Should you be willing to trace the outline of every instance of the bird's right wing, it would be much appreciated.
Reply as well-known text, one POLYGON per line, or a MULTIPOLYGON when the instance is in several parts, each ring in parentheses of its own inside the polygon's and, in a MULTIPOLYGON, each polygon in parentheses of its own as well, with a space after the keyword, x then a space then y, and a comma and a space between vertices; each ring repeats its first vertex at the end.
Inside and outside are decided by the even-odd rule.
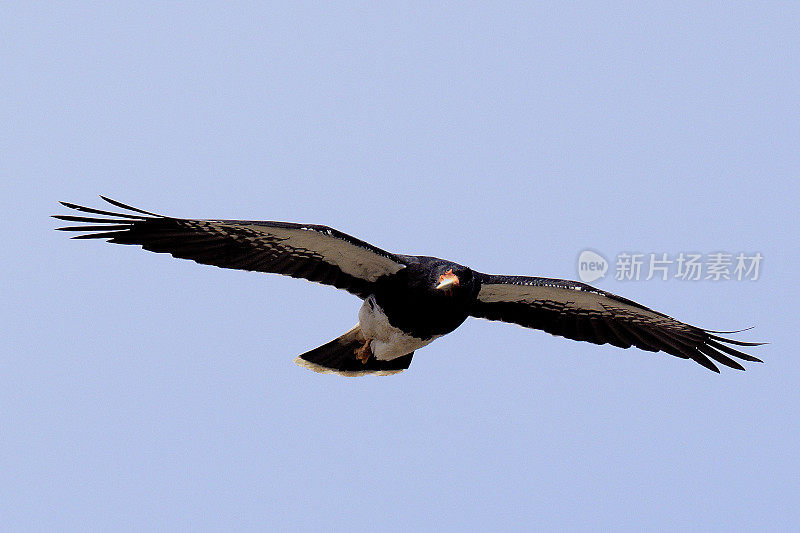
POLYGON ((337 287, 363 298, 371 293, 373 283, 382 276, 393 274, 406 266, 402 258, 327 226, 265 221, 208 220, 173 218, 145 211, 102 197, 106 201, 126 211, 112 212, 61 202, 65 207, 102 217, 90 217, 70 215, 53 215, 55 218, 80 224, 57 229, 65 231, 80 231, 85 233, 72 238, 82 239, 101 238, 113 243, 139 245, 150 251, 170 254, 177 258, 190 259, 199 263, 234 269, 283 274, 337 287))

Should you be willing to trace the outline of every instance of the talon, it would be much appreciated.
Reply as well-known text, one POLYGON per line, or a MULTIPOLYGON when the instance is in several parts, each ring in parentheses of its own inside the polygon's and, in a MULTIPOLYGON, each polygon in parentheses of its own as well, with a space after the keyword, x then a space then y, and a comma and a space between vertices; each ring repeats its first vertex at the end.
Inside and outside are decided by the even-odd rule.
POLYGON ((372 352, 370 348, 370 344, 371 340, 367 339, 361 347, 357 348, 354 352, 357 358, 362 364, 366 364, 368 360, 372 354, 372 352))

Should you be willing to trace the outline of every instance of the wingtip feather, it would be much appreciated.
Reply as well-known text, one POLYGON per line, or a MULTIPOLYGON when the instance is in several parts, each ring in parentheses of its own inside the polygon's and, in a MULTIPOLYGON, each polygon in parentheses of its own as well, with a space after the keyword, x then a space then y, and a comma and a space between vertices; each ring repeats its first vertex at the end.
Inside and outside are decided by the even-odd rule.
POLYGON ((704 329, 704 331, 709 332, 707 333, 724 334, 731 334, 740 333, 746 331, 751 330, 755 328, 755 326, 751 326, 737 330, 725 331, 704 329))
POLYGON ((698 353, 695 357, 695 355, 691 356, 691 359, 708 369, 717 373, 721 373, 720 369, 706 356, 698 353))
POLYGON ((103 195, 99 195, 101 199, 117 207, 135 212, 158 217, 163 217, 161 215, 147 211, 137 208, 131 206, 112 199, 103 195))

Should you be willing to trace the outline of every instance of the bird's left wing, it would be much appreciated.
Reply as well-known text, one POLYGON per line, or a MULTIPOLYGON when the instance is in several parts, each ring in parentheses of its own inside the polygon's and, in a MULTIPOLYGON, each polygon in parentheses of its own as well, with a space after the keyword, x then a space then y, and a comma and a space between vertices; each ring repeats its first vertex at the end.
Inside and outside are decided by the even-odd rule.
POLYGON ((61 202, 66 207, 102 217, 91 217, 68 215, 53 215, 58 219, 80 224, 63 227, 58 230, 86 232, 73 238, 79 239, 102 238, 114 243, 139 245, 150 251, 170 254, 175 257, 226 268, 283 274, 341 288, 362 298, 370 295, 372 284, 381 276, 393 274, 406 266, 400 257, 327 226, 266 221, 208 220, 173 218, 137 209, 105 197, 101 197, 124 212, 112 212, 61 202))
POLYGON ((729 355, 747 361, 762 362, 756 358, 726 345, 753 346, 764 344, 738 341, 717 336, 716 332, 689 325, 630 300, 578 282, 557 279, 519 276, 497 276, 477 273, 482 285, 477 300, 471 310, 471 316, 514 323, 571 339, 601 344, 607 343, 624 348, 633 346, 650 351, 662 351, 686 359, 691 359, 711 370, 720 372, 712 360, 732 368, 745 369, 729 355))

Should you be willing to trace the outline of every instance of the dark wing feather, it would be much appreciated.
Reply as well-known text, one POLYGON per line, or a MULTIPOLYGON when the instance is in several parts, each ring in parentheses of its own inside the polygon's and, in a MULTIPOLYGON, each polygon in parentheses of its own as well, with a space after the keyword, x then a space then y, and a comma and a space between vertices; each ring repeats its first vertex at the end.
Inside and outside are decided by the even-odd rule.
POLYGON ((117 201, 102 197, 106 201, 127 212, 113 212, 62 202, 65 207, 99 216, 53 215, 58 219, 79 224, 57 229, 65 231, 85 232, 72 238, 83 239, 103 238, 113 243, 139 245, 148 250, 225 268, 284 274, 342 288, 362 298, 370 294, 373 283, 382 276, 395 273, 406 266, 401 258, 327 226, 264 221, 216 220, 201 220, 167 217, 128 206, 117 201))
POLYGON ((726 345, 755 346, 762 344, 738 341, 717 336, 714 332, 686 324, 625 298, 603 291, 582 283, 565 280, 519 276, 497 276, 477 273, 482 285, 477 300, 471 311, 471 315, 480 318, 509 322, 545 331, 558 336, 600 344, 608 343, 623 348, 634 346, 649 351, 662 351, 686 359, 691 359, 711 370, 719 372, 714 361, 729 367, 745 370, 733 357, 755 363, 761 360, 726 345))

